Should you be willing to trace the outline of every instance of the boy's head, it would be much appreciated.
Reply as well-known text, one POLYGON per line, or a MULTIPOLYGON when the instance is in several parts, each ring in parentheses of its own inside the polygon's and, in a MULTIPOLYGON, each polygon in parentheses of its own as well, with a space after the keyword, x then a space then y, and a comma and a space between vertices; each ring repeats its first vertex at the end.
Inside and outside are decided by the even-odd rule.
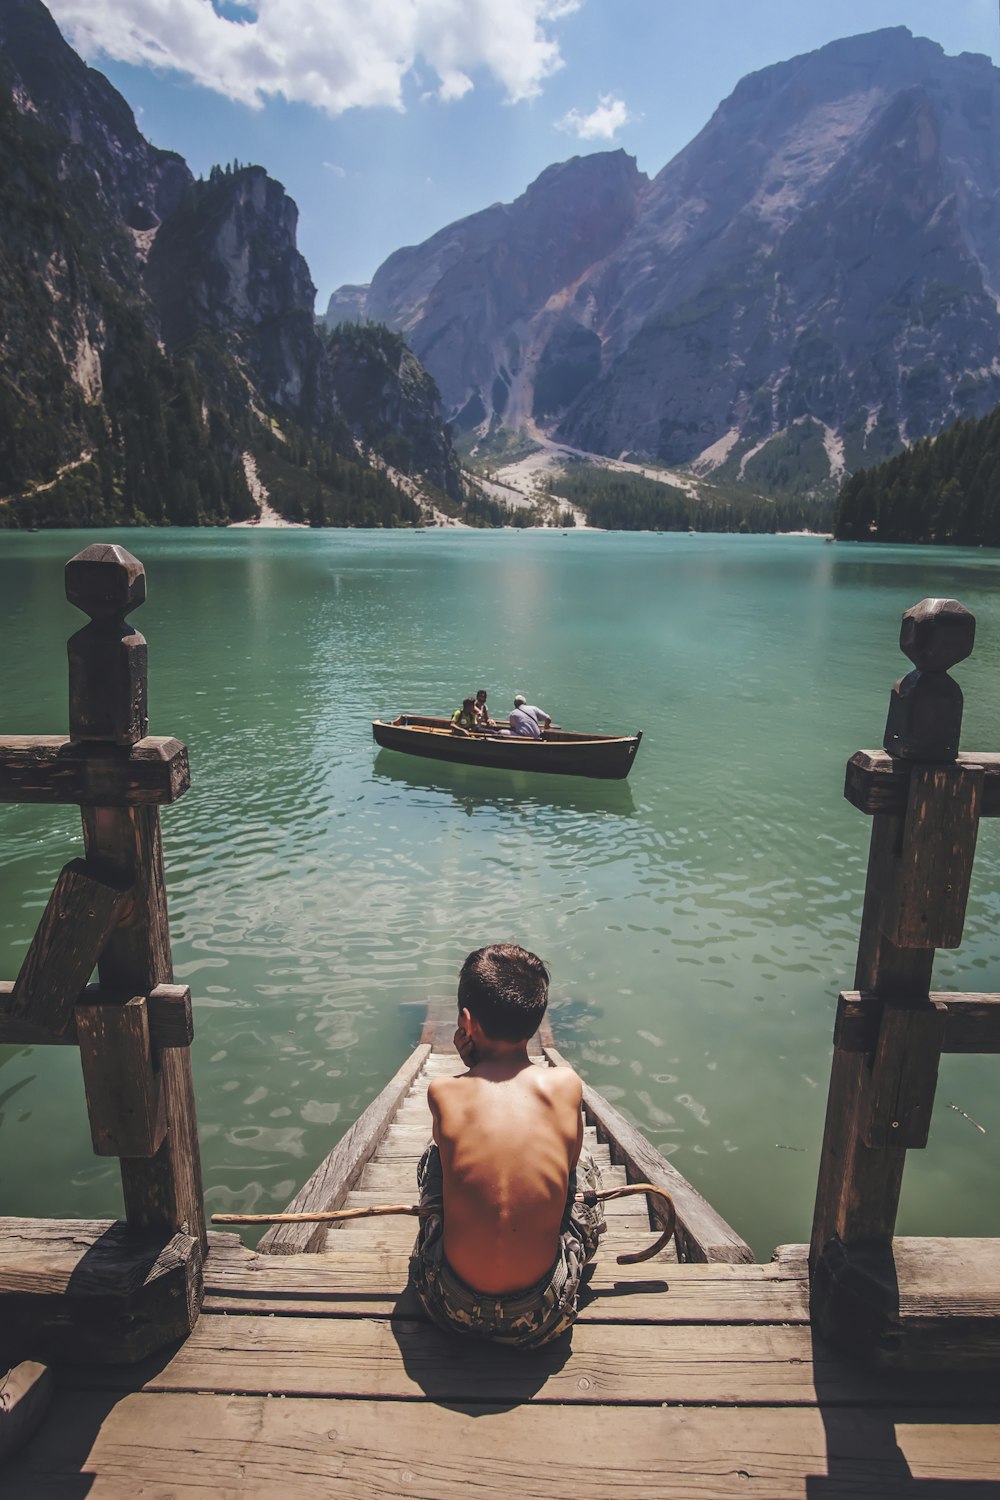
POLYGON ((546 1009, 549 975, 545 965, 539 957, 515 944, 499 943, 488 945, 469 954, 460 971, 458 990, 459 1010, 467 1009, 486 1037, 492 1040, 509 1042, 526 1041, 538 1027, 546 1009))

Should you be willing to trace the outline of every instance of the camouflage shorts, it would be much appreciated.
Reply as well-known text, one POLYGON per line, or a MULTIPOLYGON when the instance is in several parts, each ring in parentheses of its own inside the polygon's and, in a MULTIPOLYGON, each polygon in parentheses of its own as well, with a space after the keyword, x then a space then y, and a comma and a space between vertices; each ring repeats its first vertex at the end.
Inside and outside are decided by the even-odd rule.
MULTIPOLYGON (((571 1172, 557 1258, 549 1274, 532 1287, 512 1293, 490 1294, 477 1291, 458 1277, 445 1258, 443 1247, 443 1211, 433 1212, 422 1220, 410 1262, 410 1276, 422 1304, 433 1321, 450 1331, 481 1336, 497 1343, 520 1347, 539 1347, 560 1335, 575 1322, 582 1272, 594 1254, 606 1227, 601 1204, 591 1206, 574 1201, 578 1192, 601 1189, 601 1173, 585 1147, 575 1170, 571 1172)), ((443 1204, 443 1176, 437 1145, 430 1143, 421 1158, 417 1172, 421 1204, 443 1204)))

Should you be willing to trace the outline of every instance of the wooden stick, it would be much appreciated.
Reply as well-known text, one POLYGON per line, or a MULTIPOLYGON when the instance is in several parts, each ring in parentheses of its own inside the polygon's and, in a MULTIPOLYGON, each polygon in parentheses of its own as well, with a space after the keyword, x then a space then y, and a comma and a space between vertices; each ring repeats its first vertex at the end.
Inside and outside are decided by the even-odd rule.
MULTIPOLYGON (((285 1223, 324 1223, 348 1221, 377 1216, 400 1215, 425 1217, 440 1210, 441 1204, 436 1200, 425 1205, 413 1204, 381 1205, 305 1213, 250 1214, 212 1214, 212 1223, 250 1225, 285 1223)), ((647 1182, 578 1194, 576 1201, 589 1205, 638 1194, 653 1194, 663 1202, 668 1225, 654 1243, 640 1251, 618 1255, 617 1264, 635 1264, 650 1259, 667 1245, 675 1230, 676 1214, 672 1199, 666 1191, 647 1182)))
POLYGON ((321 1223, 351 1220, 375 1216, 394 1215, 426 1216, 440 1206, 435 1203, 422 1207, 418 1205, 381 1205, 358 1208, 300 1213, 250 1214, 212 1214, 211 1219, 212 1223, 249 1225, 283 1223, 321 1223))

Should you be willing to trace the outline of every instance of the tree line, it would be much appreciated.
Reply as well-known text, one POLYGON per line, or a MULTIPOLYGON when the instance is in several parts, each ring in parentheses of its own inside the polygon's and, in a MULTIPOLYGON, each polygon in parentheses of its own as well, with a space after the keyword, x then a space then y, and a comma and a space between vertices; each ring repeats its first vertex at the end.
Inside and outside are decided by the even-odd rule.
POLYGON ((843 484, 838 499, 834 530, 838 539, 850 540, 1000 546, 1000 406, 985 417, 958 422, 933 438, 926 438, 875 467, 858 471, 843 484))
POLYGON ((783 531, 828 529, 832 518, 832 502, 796 496, 767 497, 736 491, 706 490, 703 486, 696 496, 667 483, 596 467, 587 467, 550 480, 549 493, 582 508, 590 525, 611 530, 685 531, 767 533, 783 531))

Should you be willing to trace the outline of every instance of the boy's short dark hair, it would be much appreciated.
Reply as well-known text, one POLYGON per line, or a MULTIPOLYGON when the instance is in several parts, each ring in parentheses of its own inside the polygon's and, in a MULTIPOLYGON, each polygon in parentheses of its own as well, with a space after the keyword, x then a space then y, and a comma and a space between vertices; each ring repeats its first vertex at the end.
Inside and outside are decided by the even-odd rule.
POLYGON ((547 1006, 549 973, 543 961, 536 955, 515 944, 497 943, 488 945, 469 954, 460 971, 458 990, 458 1007, 468 1009, 487 1037, 497 1041, 526 1041, 538 1028, 547 1006))

